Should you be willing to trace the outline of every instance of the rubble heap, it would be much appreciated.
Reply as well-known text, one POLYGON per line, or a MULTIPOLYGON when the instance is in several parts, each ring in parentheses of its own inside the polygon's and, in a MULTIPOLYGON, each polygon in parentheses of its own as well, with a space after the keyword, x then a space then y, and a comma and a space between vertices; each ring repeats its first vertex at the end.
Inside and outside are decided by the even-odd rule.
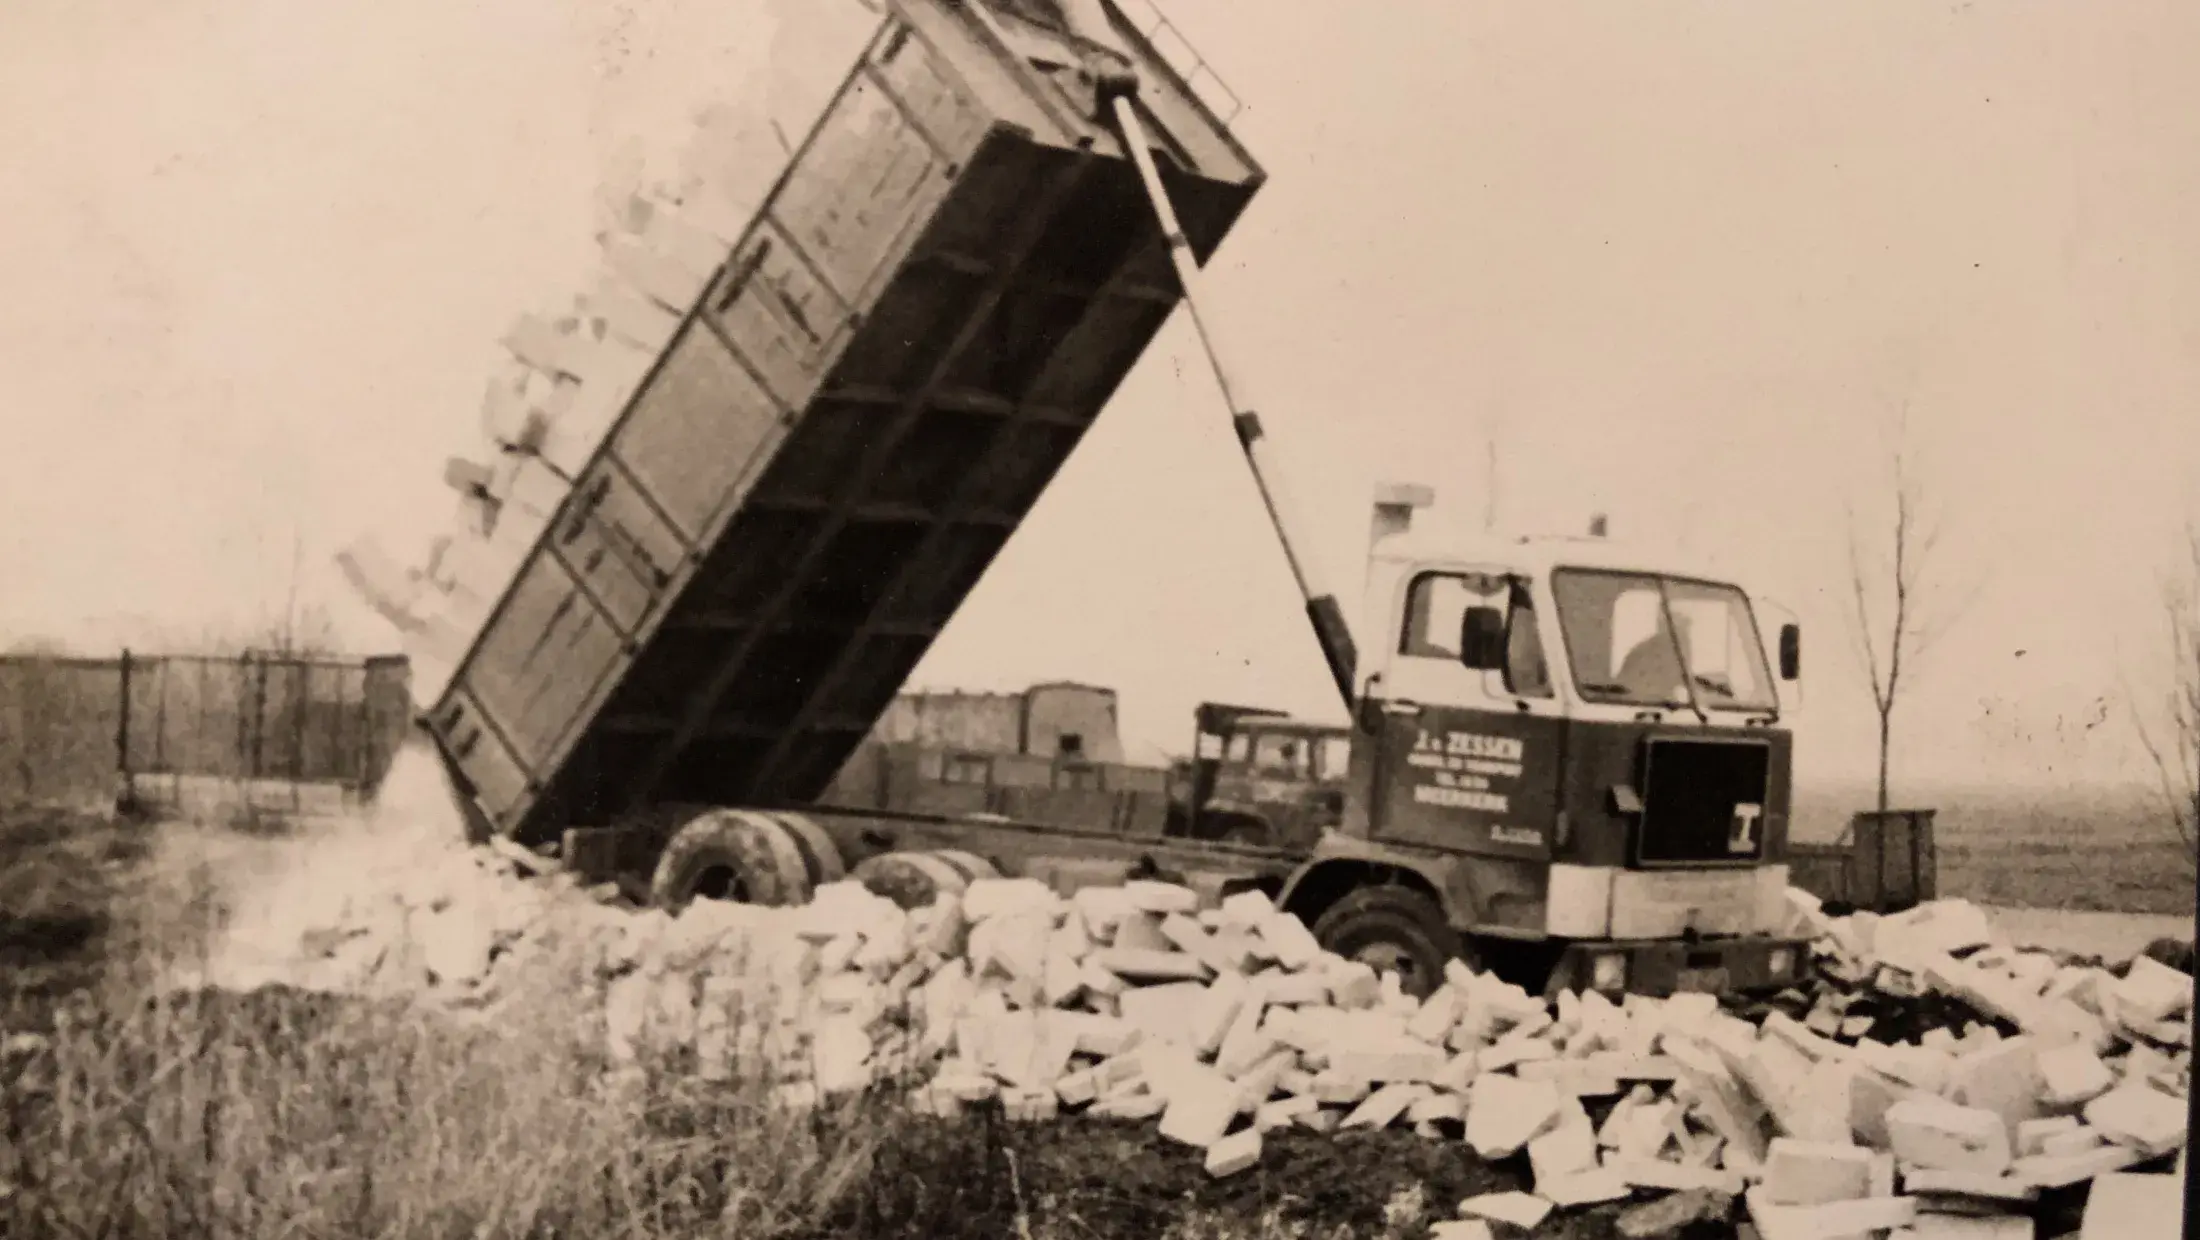
POLYGON ((347 934, 319 931, 323 970, 386 978, 394 961, 433 996, 461 1008, 493 1010, 544 942, 580 947, 595 992, 603 1054, 617 1076, 672 1063, 707 1080, 761 1084, 785 1107, 806 1108, 884 1092, 935 1116, 996 1103, 1013 1119, 1038 1122, 1070 1114, 1154 1125, 1222 1177, 1256 1166, 1265 1137, 1286 1126, 1325 1132, 1401 1127, 1497 1161, 1524 1154, 1533 1190, 1470 1198, 1437 1234, 1460 1240, 1486 1219, 1532 1229, 1553 1212, 1629 1200, 1623 1234, 1662 1235, 1694 1219, 1724 1217, 1739 1199, 1762 1238, 1958 1234, 1936 1228, 1941 1217, 2008 1217, 2014 1237, 2040 1194, 2165 1159, 2183 1146, 2192 978, 2144 956, 2120 973, 2002 945, 1976 907, 1946 900, 1895 916, 1828 918, 1801 892, 1791 894, 1797 925, 1816 938, 1823 984, 1738 1014, 1707 995, 1542 998, 1455 960, 1428 999, 1402 994, 1396 978, 1321 950, 1305 926, 1253 891, 1205 908, 1191 889, 1147 880, 1060 895, 1034 879, 981 879, 911 909, 852 880, 822 886, 807 906, 777 909, 698 900, 678 916, 606 906, 563 879, 523 882, 516 871, 548 865, 511 848, 478 852, 479 874, 443 885, 411 917, 428 941, 400 951, 391 915, 347 934), (1915 1013, 1933 995, 1983 1016, 1899 1040, 1863 1009, 1915 1013), (477 914, 460 909, 466 895, 504 903, 477 914))

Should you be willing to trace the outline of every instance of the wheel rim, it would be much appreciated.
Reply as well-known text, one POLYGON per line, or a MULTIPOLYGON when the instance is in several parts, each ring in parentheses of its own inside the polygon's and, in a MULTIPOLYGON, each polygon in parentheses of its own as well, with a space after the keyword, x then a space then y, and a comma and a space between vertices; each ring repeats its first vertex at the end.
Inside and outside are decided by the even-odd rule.
POLYGON ((700 899, 711 899, 745 903, 751 902, 747 886, 737 870, 728 866, 713 866, 698 874, 686 896, 687 900, 700 899))

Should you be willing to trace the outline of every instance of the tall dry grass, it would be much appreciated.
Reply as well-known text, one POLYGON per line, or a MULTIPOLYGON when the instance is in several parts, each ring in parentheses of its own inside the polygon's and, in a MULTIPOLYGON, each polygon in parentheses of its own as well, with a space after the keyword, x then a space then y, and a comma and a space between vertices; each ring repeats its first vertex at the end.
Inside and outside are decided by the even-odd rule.
MULTIPOLYGON (((242 835, 225 822, 157 824, 73 818, 0 819, 0 1234, 9 1240, 348 1237, 437 1240, 607 1236, 646 1240, 937 1236, 995 1240, 1265 1240, 1426 1233, 1380 1226, 1381 1201, 1393 1183, 1432 1172, 1459 1175, 1436 1146, 1370 1147, 1336 1162, 1323 1139, 1278 1154, 1284 1165, 1221 1182, 1205 1178, 1195 1153, 1157 1141, 1148 1127, 1083 1120, 1021 1126, 984 1107, 951 1121, 914 1116, 891 1089, 810 1111, 784 1109, 759 1057, 735 1061, 731 1080, 705 1081, 693 1049, 674 1044, 619 1072, 607 1071, 604 1021, 584 934, 500 961, 502 1007, 477 1013, 426 1011, 394 994, 380 999, 253 983, 256 962, 233 958, 256 938, 277 938, 353 895, 340 877, 368 884, 377 859, 425 858, 459 837, 436 773, 394 769, 378 817, 339 834, 242 835)), ((432 864, 395 867, 409 881, 432 881, 432 864)), ((749 1019, 771 1024, 769 995, 749 1019)))
POLYGON ((719 1084, 700 1080, 690 1054, 657 1054, 621 1073, 606 1073, 601 1018, 574 952, 549 953, 504 981, 509 1000, 494 1015, 462 1020, 407 1004, 268 986, 246 993, 174 987, 217 949, 235 911, 224 898, 244 857, 307 844, 208 837, 209 828, 166 828, 194 847, 135 847, 140 866, 110 863, 98 833, 155 830, 125 823, 22 835, 0 867, 31 857, 54 871, 47 919, 93 925, 55 955, 74 955, 71 986, 15 995, 3 1010, 14 1036, 0 1056, 0 1233, 12 1237, 470 1237, 628 1236, 1029 1235, 1007 1163, 1013 1137, 987 1116, 956 1124, 922 1120, 882 1093, 811 1112, 775 1106, 771 1082, 747 1071, 719 1084))

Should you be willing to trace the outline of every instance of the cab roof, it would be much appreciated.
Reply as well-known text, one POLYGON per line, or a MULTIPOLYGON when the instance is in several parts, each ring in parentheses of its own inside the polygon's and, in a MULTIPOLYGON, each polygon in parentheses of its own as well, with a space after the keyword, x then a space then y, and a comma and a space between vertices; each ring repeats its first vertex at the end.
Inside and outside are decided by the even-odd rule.
POLYGON ((1641 572, 1739 585, 1738 579, 1708 560, 1673 552, 1669 547, 1654 549, 1601 537, 1552 535, 1518 536, 1468 536, 1416 529, 1378 539, 1370 553, 1375 560, 1393 563, 1449 563, 1500 566, 1542 577, 1555 568, 1571 567, 1641 572))

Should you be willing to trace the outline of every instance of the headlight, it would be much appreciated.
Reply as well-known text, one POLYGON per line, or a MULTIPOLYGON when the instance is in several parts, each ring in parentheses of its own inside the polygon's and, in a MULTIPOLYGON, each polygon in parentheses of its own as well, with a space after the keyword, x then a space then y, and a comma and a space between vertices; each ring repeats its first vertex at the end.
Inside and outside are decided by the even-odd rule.
POLYGON ((1599 991, 1612 991, 1624 989, 1627 978, 1627 958, 1622 954, 1605 954, 1594 957, 1592 965, 1592 988, 1599 991))
POLYGON ((1780 947, 1770 950, 1767 960, 1770 972, 1775 976, 1784 978, 1790 976, 1794 963, 1793 949, 1786 947, 1780 947))

